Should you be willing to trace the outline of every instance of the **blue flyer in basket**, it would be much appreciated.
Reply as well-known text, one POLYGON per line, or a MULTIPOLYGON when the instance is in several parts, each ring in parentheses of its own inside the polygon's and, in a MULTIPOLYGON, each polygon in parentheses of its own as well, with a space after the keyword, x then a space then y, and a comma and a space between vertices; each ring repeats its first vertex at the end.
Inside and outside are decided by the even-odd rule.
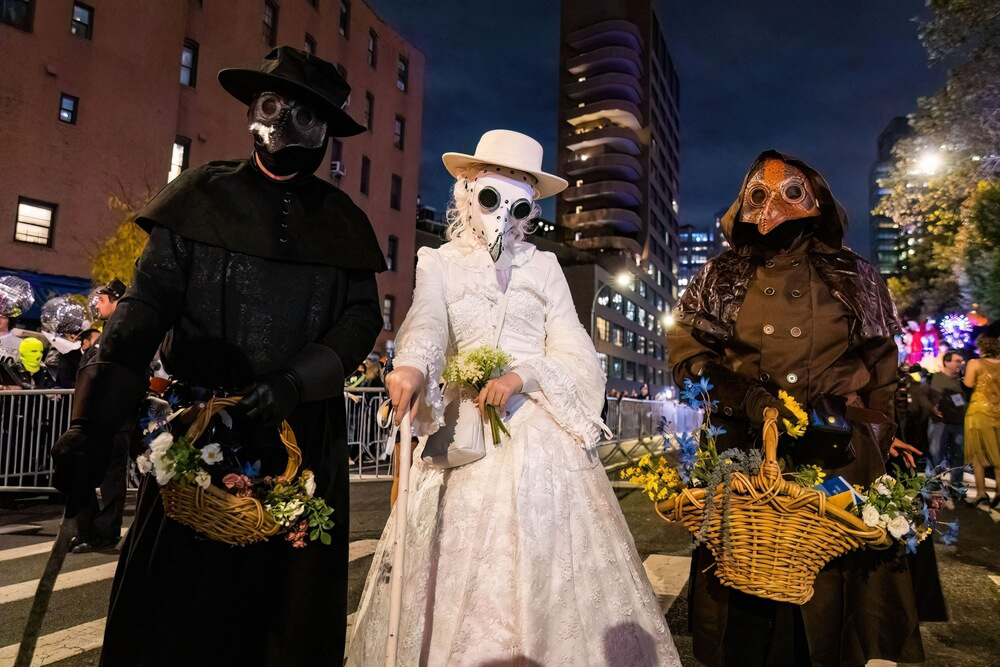
POLYGON ((835 505, 844 509, 848 509, 853 505, 862 506, 865 501, 864 497, 857 492, 843 477, 837 476, 813 487, 814 489, 822 492, 830 498, 830 502, 835 505))

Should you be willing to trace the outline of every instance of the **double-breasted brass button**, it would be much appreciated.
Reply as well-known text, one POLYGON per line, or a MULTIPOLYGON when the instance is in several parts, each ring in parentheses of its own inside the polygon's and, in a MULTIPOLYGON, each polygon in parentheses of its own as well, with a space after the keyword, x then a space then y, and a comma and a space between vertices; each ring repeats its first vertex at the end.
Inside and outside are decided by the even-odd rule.
POLYGON ((789 383, 794 384, 798 381, 798 377, 797 375, 793 373, 789 373, 786 377, 786 379, 789 383))
POLYGON ((759 379, 763 382, 767 382, 770 378, 769 374, 765 372, 759 375, 759 379))
POLYGON ((772 268, 775 266, 775 262, 772 260, 767 260, 765 263, 765 267, 768 268, 772 268))
POLYGON ((773 333, 775 328, 771 325, 765 325, 763 328, 764 333, 769 335, 773 333))
POLYGON ((775 295, 775 289, 771 287, 769 287, 764 290, 765 295, 771 296, 770 295, 775 295))
POLYGON ((802 296, 802 292, 799 290, 792 290, 791 292, 791 296, 795 298, 798 298, 802 296))
POLYGON ((797 337, 801 336, 802 330, 798 327, 794 327, 790 329, 790 333, 792 337, 797 337))
POLYGON ((798 267, 801 263, 801 261, 799 260, 794 260, 791 262, 791 266, 796 267, 798 267))

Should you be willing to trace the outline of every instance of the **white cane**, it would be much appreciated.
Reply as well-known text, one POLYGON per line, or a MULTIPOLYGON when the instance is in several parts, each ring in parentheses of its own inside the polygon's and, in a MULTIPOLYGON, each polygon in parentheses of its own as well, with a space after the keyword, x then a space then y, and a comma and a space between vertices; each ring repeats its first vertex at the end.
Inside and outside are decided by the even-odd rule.
POLYGON ((395 667, 397 663, 397 648, 401 611, 401 599, 404 570, 405 543, 407 524, 408 486, 411 461, 411 421, 408 409, 403 417, 400 429, 400 441, 398 466, 399 478, 398 492, 395 509, 396 524, 391 571, 389 621, 386 648, 386 667, 395 667))

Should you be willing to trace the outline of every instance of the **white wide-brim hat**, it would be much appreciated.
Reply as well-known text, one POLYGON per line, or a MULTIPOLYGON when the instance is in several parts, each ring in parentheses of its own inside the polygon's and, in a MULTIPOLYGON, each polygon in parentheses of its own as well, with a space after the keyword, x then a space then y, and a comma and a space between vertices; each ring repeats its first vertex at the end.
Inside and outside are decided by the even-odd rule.
POLYGON ((453 176, 459 179, 461 171, 469 167, 477 165, 500 167, 526 172, 536 178, 535 186, 539 200, 559 193, 568 186, 568 182, 560 177, 544 172, 541 168, 543 153, 542 145, 534 139, 524 134, 508 130, 490 130, 481 136, 474 155, 451 152, 442 155, 442 159, 447 170, 453 176))

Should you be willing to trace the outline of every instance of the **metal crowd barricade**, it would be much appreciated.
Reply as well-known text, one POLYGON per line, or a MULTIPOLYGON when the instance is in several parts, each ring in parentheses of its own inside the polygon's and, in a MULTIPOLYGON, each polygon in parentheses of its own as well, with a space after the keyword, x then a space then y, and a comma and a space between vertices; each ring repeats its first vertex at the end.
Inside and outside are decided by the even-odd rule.
POLYGON ((352 481, 371 481, 392 478, 392 451, 387 449, 386 444, 390 429, 379 426, 377 422, 377 411, 381 404, 389 398, 385 388, 374 388, 362 387, 345 391, 345 404, 347 419, 348 435, 347 439, 350 459, 352 481))
POLYGON ((675 400, 648 400, 608 397, 605 421, 614 435, 598 443, 598 450, 605 469, 610 472, 630 465, 647 453, 656 455, 662 453, 665 445, 663 436, 658 433, 661 421, 665 421, 667 429, 671 432, 693 431, 701 422, 701 413, 675 400))
POLYGON ((72 412, 73 389, 55 389, 51 390, 0 390, 0 491, 21 492, 56 492, 51 485, 52 462, 49 453, 55 441, 69 426, 72 412))

